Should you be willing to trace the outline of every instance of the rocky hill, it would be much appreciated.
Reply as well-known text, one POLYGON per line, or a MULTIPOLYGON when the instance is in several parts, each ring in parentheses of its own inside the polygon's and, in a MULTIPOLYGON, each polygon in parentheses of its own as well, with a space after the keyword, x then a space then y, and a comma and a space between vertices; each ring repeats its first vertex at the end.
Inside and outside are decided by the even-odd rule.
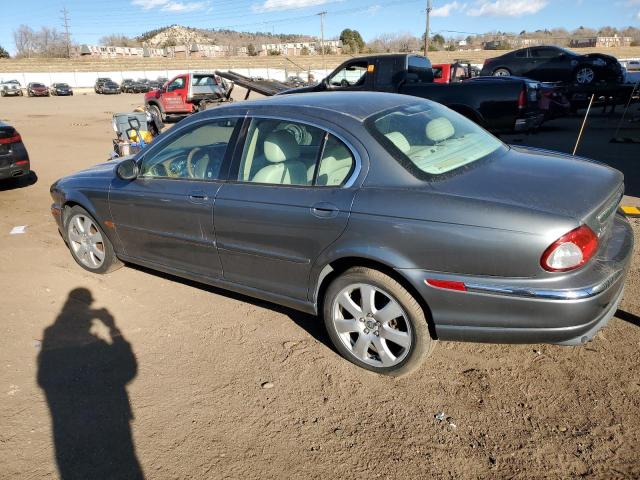
POLYGON ((136 38, 136 40, 146 46, 155 47, 162 47, 178 45, 199 44, 205 44, 226 45, 236 47, 251 44, 257 45, 269 43, 286 42, 307 41, 313 38, 305 35, 285 34, 274 34, 258 32, 253 33, 245 32, 239 32, 231 30, 199 29, 177 25, 170 26, 161 28, 146 32, 136 38))

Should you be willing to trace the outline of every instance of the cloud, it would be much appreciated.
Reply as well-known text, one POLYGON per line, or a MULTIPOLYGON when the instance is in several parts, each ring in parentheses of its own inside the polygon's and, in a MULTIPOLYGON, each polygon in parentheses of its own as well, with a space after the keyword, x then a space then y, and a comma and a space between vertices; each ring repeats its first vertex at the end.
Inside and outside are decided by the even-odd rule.
POLYGON ((159 8, 161 11, 177 13, 191 12, 206 8, 210 2, 206 1, 186 2, 167 0, 132 0, 132 5, 140 7, 145 10, 155 9, 159 8))
POLYGON ((253 10, 257 12, 266 12, 284 10, 288 10, 323 5, 321 4, 332 3, 336 0, 266 0, 265 2, 259 5, 254 5, 253 10))
POLYGON ((431 15, 434 17, 448 17, 453 11, 458 10, 463 10, 466 6, 465 4, 461 4, 455 0, 454 2, 448 3, 441 6, 432 10, 431 15))
POLYGON ((366 10, 367 14, 372 15, 372 16, 377 14, 377 12, 383 7, 379 4, 376 4, 371 6, 366 10))
POLYGON ((517 17, 530 14, 534 14, 545 8, 548 4, 548 0, 497 0, 493 1, 485 0, 477 0, 474 5, 468 11, 468 15, 473 16, 504 16, 517 17))

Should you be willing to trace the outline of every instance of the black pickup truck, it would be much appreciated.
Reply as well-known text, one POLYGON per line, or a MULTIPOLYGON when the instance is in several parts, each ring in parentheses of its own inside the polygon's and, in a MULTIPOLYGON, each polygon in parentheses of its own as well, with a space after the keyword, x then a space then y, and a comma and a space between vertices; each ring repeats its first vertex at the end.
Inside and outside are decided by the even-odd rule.
POLYGON ((343 63, 326 78, 316 85, 286 90, 277 94, 289 94, 325 91, 380 91, 397 93, 425 98, 438 102, 474 121, 486 129, 495 133, 519 131, 527 131, 537 128, 543 121, 544 115, 538 108, 539 92, 537 83, 519 79, 501 84, 480 82, 440 84, 433 81, 433 72, 429 59, 423 56, 408 54, 385 54, 353 58, 343 63))

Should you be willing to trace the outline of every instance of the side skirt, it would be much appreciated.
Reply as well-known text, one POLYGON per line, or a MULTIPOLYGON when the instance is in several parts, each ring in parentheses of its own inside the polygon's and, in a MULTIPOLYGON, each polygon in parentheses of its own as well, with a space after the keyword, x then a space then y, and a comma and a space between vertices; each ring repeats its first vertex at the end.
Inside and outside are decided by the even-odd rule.
POLYGON ((317 307, 314 303, 268 292, 263 290, 258 289, 227 281, 220 278, 209 277, 195 274, 163 265, 118 253, 117 257, 124 262, 135 264, 194 281, 245 295, 297 310, 313 315, 318 315, 317 307))

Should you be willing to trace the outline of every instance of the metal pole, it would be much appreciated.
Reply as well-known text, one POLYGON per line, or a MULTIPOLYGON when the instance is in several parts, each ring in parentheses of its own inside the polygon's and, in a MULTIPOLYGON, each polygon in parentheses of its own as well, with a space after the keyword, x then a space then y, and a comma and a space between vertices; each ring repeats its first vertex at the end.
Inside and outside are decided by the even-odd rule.
POLYGON ((323 70, 326 71, 325 47, 324 42, 324 16, 325 16, 327 12, 323 11, 318 14, 320 16, 321 24, 321 52, 322 56, 323 70))
POLYGON ((428 55, 429 42, 430 32, 430 16, 432 9, 432 0, 427 0, 426 19, 426 26, 424 42, 424 56, 427 57, 428 55))
POLYGON ((576 153, 586 124, 587 120, 595 95, 596 94, 592 94, 587 110, 585 114, 577 140, 573 151, 573 152, 574 157, 576 153))

